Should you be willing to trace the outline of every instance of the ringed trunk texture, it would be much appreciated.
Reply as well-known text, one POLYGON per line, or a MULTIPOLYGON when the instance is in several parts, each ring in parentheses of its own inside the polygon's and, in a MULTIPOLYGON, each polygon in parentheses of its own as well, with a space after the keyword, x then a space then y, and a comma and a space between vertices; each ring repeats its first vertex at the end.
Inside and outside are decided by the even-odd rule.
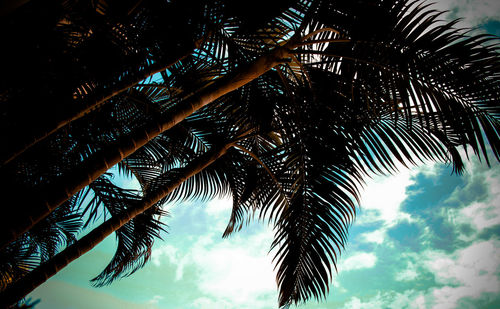
POLYGON ((9 152, 1 154, 0 161, 0 166, 7 164, 36 144, 40 142, 60 129, 75 120, 79 119, 93 110, 99 107, 111 98, 121 93, 134 86, 143 80, 155 74, 163 71, 167 69, 172 65, 183 59, 191 53, 191 52, 167 63, 155 63, 138 74, 123 80, 111 88, 105 89, 100 93, 90 98, 86 99, 86 103, 70 111, 58 119, 53 119, 52 123, 39 124, 36 131, 20 132, 20 136, 17 137, 13 144, 8 147, 9 152))
POLYGON ((33 198, 27 203, 16 209, 17 213, 6 218, 0 222, 0 249, 5 247, 47 216, 56 208, 123 159, 127 157, 161 133, 169 129, 203 107, 226 94, 237 89, 262 75, 277 65, 283 63, 290 55, 290 50, 293 45, 288 43, 259 58, 252 64, 239 70, 230 76, 222 78, 180 103, 171 108, 162 119, 147 125, 143 128, 104 149, 66 175, 61 177, 59 181, 54 183, 38 196, 33 198))
POLYGON ((232 147, 232 144, 227 144, 222 147, 215 147, 191 162, 184 168, 184 172, 180 175, 173 179, 171 183, 144 197, 141 202, 122 213, 109 219, 70 246, 17 281, 12 284, 0 293, 0 308, 5 308, 17 302, 73 261, 92 249, 108 236, 128 222, 151 207, 161 199, 170 193, 177 187, 189 178, 200 172, 226 153, 228 149, 232 147))

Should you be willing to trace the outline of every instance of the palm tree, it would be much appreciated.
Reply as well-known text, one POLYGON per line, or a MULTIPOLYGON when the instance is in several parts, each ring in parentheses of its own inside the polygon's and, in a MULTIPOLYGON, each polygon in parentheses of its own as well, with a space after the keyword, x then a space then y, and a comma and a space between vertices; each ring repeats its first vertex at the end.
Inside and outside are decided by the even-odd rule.
POLYGON ((1 262, 0 279, 0 289, 2 290, 15 281, 35 268, 42 262, 49 260, 60 248, 73 243, 76 239, 75 235, 81 226, 80 216, 73 210, 73 203, 69 202, 62 206, 43 221, 38 224, 21 238, 9 245, 6 249, 1 252, 0 258, 1 262))
MULTIPOLYGON (((47 98, 60 101, 50 107, 57 108, 61 104, 71 105, 59 112, 39 120, 36 116, 41 110, 24 113, 24 118, 5 119, 11 127, 16 121, 31 120, 33 129, 26 128, 5 136, 9 147, 0 154, 0 166, 9 162, 33 146, 65 126, 103 104, 110 98, 133 86, 146 78, 163 71, 192 53, 203 41, 212 39, 211 33, 218 30, 229 20, 236 17, 244 19, 247 27, 261 24, 288 5, 288 0, 276 1, 268 7, 267 14, 259 14, 259 18, 252 17, 247 10, 236 7, 229 1, 176 1, 165 3, 150 1, 128 1, 120 2, 104 0, 97 2, 77 1, 52 2, 48 5, 35 1, 30 1, 7 14, 3 29, 12 29, 1 34, 9 44, 15 45, 6 58, 7 71, 4 89, 6 100, 12 109, 16 103, 21 103, 34 98, 18 90, 27 89, 18 73, 20 69, 16 59, 22 60, 28 53, 53 53, 54 43, 60 47, 60 55, 48 54, 47 59, 53 67, 47 68, 45 63, 28 63, 24 65, 45 75, 49 80, 37 87, 36 94, 40 95, 48 82, 54 82, 47 98), (35 29, 26 24, 24 20, 34 20, 33 24, 41 23, 42 27, 35 29), (63 55, 70 54, 72 59, 63 55), (61 79, 61 74, 67 78, 61 79)), ((15 116, 16 109, 8 116, 15 116)))
POLYGON ((57 272, 57 271, 97 245, 98 243, 130 221, 149 209, 171 192, 186 179, 191 177, 196 173, 202 170, 226 152, 228 147, 222 147, 222 149, 208 153, 199 160, 193 162, 189 165, 180 173, 171 172, 170 174, 168 185, 163 185, 161 189, 139 201, 134 206, 127 208, 127 210, 114 216, 86 235, 73 246, 71 246, 52 258, 49 263, 43 264, 29 274, 21 278, 2 292, 1 299, 1 304, 5 306, 17 301, 57 272))
MULTIPOLYGON (((61 108, 61 104, 70 105, 42 119, 35 116, 44 110, 40 108, 23 113, 23 118, 4 119, 11 128, 19 126, 19 130, 5 136, 8 147, 1 154, 1 165, 6 164, 31 147, 52 134, 65 125, 81 117, 114 96, 152 75, 162 71, 191 53, 199 42, 197 36, 202 36, 206 27, 206 21, 211 10, 193 10, 187 14, 187 2, 181 2, 164 6, 151 2, 145 3, 129 1, 124 2, 104 1, 97 3, 82 1, 52 2, 48 5, 38 1, 28 1, 28 3, 12 13, 3 22, 2 29, 11 29, 2 33, 2 37, 12 46, 5 60, 6 74, 2 91, 6 96, 5 102, 14 110, 8 116, 16 116, 16 104, 25 103, 30 100, 36 100, 34 94, 55 102, 48 102, 50 108, 61 108), (46 80, 30 87, 24 86, 25 82, 19 71, 23 71, 23 67, 29 67, 34 72, 41 74, 46 80), (159 40, 151 41, 151 31, 165 31, 174 25, 184 28, 183 37, 177 36, 174 31, 159 40), (25 58, 33 54, 47 56, 29 61, 25 58), (27 121, 31 121, 31 128, 20 127, 27 121), (165 21, 159 22, 154 12, 164 17, 165 21), (51 92, 43 91, 43 87, 48 87, 50 82, 51 92), (60 49, 55 55, 53 50, 56 46, 60 49), (32 24, 26 24, 25 20, 33 20, 32 24), (30 93, 20 92, 29 89, 30 93), (176 11, 181 14, 172 15, 176 11)), ((189 3, 191 7, 197 4, 189 3)))
MULTIPOLYGON (((127 194, 100 178, 90 186, 93 191, 100 194, 99 198, 110 211, 112 218, 106 221, 79 240, 11 285, 3 291, 0 298, 3 305, 8 305, 21 298, 69 263, 91 249, 111 233, 116 232, 119 244, 115 255, 110 263, 99 276, 93 279, 99 285, 108 284, 118 277, 130 275, 143 265, 149 258, 153 237, 158 237, 159 222, 149 216, 159 214, 158 204, 194 195, 207 197, 224 194, 224 187, 228 185, 227 179, 218 169, 228 170, 228 163, 234 175, 238 168, 237 164, 241 164, 241 154, 236 153, 229 154, 223 163, 214 164, 215 160, 224 155, 233 146, 246 150, 232 141, 221 146, 214 145, 208 150, 209 145, 230 135, 229 131, 200 133, 206 127, 213 127, 215 131, 220 131, 224 126, 212 109, 201 117, 189 119, 188 135, 197 134, 198 138, 203 137, 203 145, 198 141, 186 141, 191 149, 205 152, 201 154, 190 154, 186 151, 181 151, 180 155, 186 157, 196 156, 185 167, 171 169, 156 175, 154 167, 159 163, 159 170, 165 169, 165 162, 156 162, 150 153, 134 154, 123 166, 135 175, 146 193, 144 197, 127 194), (144 155, 148 156, 151 161, 145 160, 144 155), (137 236, 137 230, 143 233, 137 236), (206 168, 210 165, 216 167, 206 168)), ((178 131, 167 146, 171 150, 168 157, 164 154, 160 159, 172 160, 179 145, 175 140, 179 135, 178 131)), ((93 199, 87 208, 95 208, 96 204, 93 199)), ((161 150, 148 144, 147 150, 161 150)), ((245 138, 249 135, 245 134, 236 138, 245 138)), ((230 132, 234 126, 226 126, 230 132)), ((229 177, 233 181, 239 181, 234 177, 229 177)), ((96 209, 90 212, 94 216, 96 209)))
MULTIPOLYGON (((249 151, 261 164, 248 167, 247 179, 232 184, 232 192, 236 196, 232 218, 227 234, 239 225, 246 211, 259 210, 260 216, 273 220, 277 230, 275 243, 281 306, 325 296, 331 275, 331 268, 346 240, 347 229, 354 216, 359 187, 364 177, 373 173, 392 173, 396 171, 396 160, 407 166, 426 159, 450 161, 456 172, 461 173, 463 165, 457 149, 464 145, 470 145, 475 154, 486 159, 487 143, 499 159, 498 55, 496 47, 489 45, 491 39, 484 36, 467 36, 461 31, 453 29, 453 23, 435 24, 439 14, 407 1, 374 1, 370 3, 314 1, 303 6, 303 11, 288 11, 283 14, 296 14, 301 23, 291 23, 289 17, 281 19, 284 31, 254 34, 270 40, 245 40, 234 50, 218 44, 216 59, 222 59, 223 66, 212 76, 205 70, 182 70, 197 61, 194 56, 165 74, 165 85, 156 85, 157 89, 169 89, 174 95, 156 101, 160 107, 169 107, 158 120, 138 125, 138 131, 122 135, 125 141, 142 138, 138 145, 145 144, 165 130, 150 123, 171 123, 176 116, 178 124, 191 113, 193 118, 200 114, 197 108, 213 109, 225 102, 231 107, 228 113, 218 109, 221 118, 228 119, 238 128, 240 118, 232 118, 232 111, 243 108, 267 111, 261 115, 254 112, 257 128, 266 128, 265 132, 272 132, 276 142, 272 149, 261 153, 249 151), (276 184, 271 191, 257 185, 254 166, 264 166, 276 184), (247 95, 254 92, 252 87, 259 89, 260 97, 247 95), (185 105, 202 101, 195 109, 185 105), (238 59, 236 65, 228 59, 238 59)), ((75 193, 107 169, 105 161, 102 169, 92 169, 93 164, 86 165, 85 180, 66 192, 75 193)), ((201 50, 197 59, 210 58, 211 53, 201 50)), ((101 158, 106 148, 91 152, 92 156, 101 158)), ((123 160, 121 153, 107 163, 123 160)), ((125 150, 112 144, 109 151, 125 150)), ((137 145, 126 150, 132 154, 137 145)))
MULTIPOLYGON (((209 87, 200 84, 203 88, 194 95, 169 109, 165 114, 139 128, 127 136, 121 138, 110 145, 105 147, 82 163, 75 164, 72 170, 67 171, 54 180, 52 184, 41 189, 37 188, 33 190, 30 199, 26 204, 31 206, 23 207, 23 211, 33 215, 23 217, 15 214, 3 223, 2 235, 5 235, 1 243, 4 246, 16 238, 64 202, 69 196, 74 194, 94 180, 112 166, 135 151, 160 133, 170 128, 193 112, 217 98, 239 87, 274 66, 281 57, 282 53, 287 51, 283 48, 278 48, 269 55, 263 56, 252 64, 239 70, 231 76, 217 80, 218 81, 209 87), (72 183, 68 186, 64 185, 72 183)), ((207 57, 207 50, 211 52, 213 42, 209 42, 208 46, 196 55, 196 60, 207 57)), ((283 30, 282 32, 261 35, 257 38, 261 41, 279 35, 283 35, 283 30)), ((6 187, 15 192, 17 188, 12 188, 12 184, 6 183, 6 187)), ((219 75, 220 69, 210 74, 219 75)), ((24 191, 28 188, 22 187, 19 191, 24 191)), ((222 51, 218 50, 214 52, 220 53, 222 51)), ((14 169, 13 174, 18 172, 14 169)))

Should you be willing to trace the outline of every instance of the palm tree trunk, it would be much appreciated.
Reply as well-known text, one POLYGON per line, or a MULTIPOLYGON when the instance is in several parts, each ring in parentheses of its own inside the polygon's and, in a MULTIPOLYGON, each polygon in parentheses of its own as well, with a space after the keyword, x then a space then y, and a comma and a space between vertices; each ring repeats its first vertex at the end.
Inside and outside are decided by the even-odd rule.
MULTIPOLYGON (((21 131, 19 136, 12 139, 13 143, 4 150, 9 152, 0 154, 0 167, 10 162, 30 148, 39 142, 43 140, 71 122, 80 118, 99 107, 111 98, 121 93, 134 86, 143 80, 157 73, 164 71, 174 64, 191 54, 191 49, 189 52, 174 59, 160 62, 154 64, 140 72, 122 80, 112 87, 104 89, 101 93, 86 99, 86 103, 80 105, 75 109, 71 109, 62 116, 47 123, 36 125, 36 129, 31 130, 27 132, 21 131)), ((197 41, 194 45, 198 47, 201 41, 197 41)), ((48 122, 45 117, 43 121, 48 122)))
POLYGON ((283 63, 290 55, 290 51, 295 45, 295 41, 291 40, 286 44, 273 50, 269 53, 259 58, 249 66, 239 69, 236 73, 218 80, 186 100, 173 107, 158 121, 149 123, 141 130, 136 132, 109 146, 64 176, 58 181, 47 188, 38 196, 32 198, 30 202, 18 208, 18 213, 5 218, 0 226, 0 248, 3 248, 48 215, 61 204, 93 181, 113 166, 137 150, 155 137, 177 124, 196 111, 224 95, 239 88, 262 75, 277 65, 283 63))
POLYGON ((5 0, 0 3, 0 15, 1 17, 6 16, 13 12, 31 0, 5 0))
POLYGON ((144 197, 141 202, 122 213, 109 219, 80 239, 31 272, 12 284, 0 293, 0 308, 6 307, 20 300, 63 268, 76 259, 93 248, 108 236, 138 215, 144 212, 164 197, 189 178, 200 172, 226 153, 234 144, 230 143, 220 147, 215 147, 191 162, 183 168, 183 172, 177 176, 166 186, 160 188, 144 197))

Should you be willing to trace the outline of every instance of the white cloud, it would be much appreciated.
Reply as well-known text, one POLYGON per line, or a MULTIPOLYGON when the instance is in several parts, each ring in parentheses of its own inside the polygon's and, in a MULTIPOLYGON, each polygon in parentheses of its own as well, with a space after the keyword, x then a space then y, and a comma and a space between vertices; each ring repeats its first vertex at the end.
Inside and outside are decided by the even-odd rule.
POLYGON ((346 272, 352 270, 356 270, 360 269, 371 268, 375 266, 377 259, 376 255, 372 253, 361 252, 351 256, 346 259, 341 261, 339 265, 339 272, 346 272))
MULTIPOLYGON (((214 243, 220 240, 220 238, 229 218, 232 205, 231 201, 227 199, 215 199, 206 203, 200 211, 204 211, 208 216, 207 225, 209 229, 209 233, 197 237, 195 241, 190 244, 196 248, 208 248, 214 243)), ((166 261, 177 267, 175 281, 180 280, 183 276, 184 267, 189 263, 194 263, 193 258, 193 253, 188 251, 194 249, 179 248, 171 244, 165 244, 153 249, 151 258, 154 265, 158 267, 166 261)), ((165 205, 172 214, 178 211, 180 207, 196 207, 193 205, 184 205, 184 206, 172 204, 165 205)), ((175 214, 173 216, 175 219, 175 214)))
POLYGON ((261 296, 272 293, 276 291, 275 275, 273 273, 271 257, 266 254, 270 244, 270 240, 265 233, 260 233, 249 237, 227 240, 208 247, 202 244, 202 243, 192 248, 191 253, 193 262, 199 270, 199 286, 202 291, 218 299, 225 299, 234 304, 236 309, 249 304, 254 300, 261 296))
POLYGON ((148 303, 148 305, 154 306, 158 305, 159 301, 163 300, 164 298, 164 297, 159 295, 155 295, 148 303))
POLYGON ((413 309, 428 309, 424 293, 413 290, 407 290, 402 293, 390 292, 378 293, 373 297, 365 301, 362 300, 356 297, 352 297, 343 307, 343 309, 381 309, 379 308, 398 309, 404 308, 413 309))
POLYGON ((377 176, 367 182, 364 190, 361 194, 361 208, 355 223, 357 225, 367 225, 375 223, 380 223, 379 228, 373 231, 364 233, 360 235, 361 241, 372 243, 390 245, 389 237, 387 237, 387 230, 401 222, 415 222, 415 219, 405 212, 401 210, 401 205, 408 197, 407 188, 415 183, 415 178, 418 174, 422 174, 427 177, 432 177, 437 175, 439 169, 439 165, 434 163, 429 163, 419 167, 415 167, 411 169, 399 167, 400 172, 395 175, 389 176, 377 176))
POLYGON ((335 276, 332 281, 332 285, 334 288, 334 293, 347 293, 348 291, 347 289, 340 285, 339 278, 335 276))
POLYGON ((369 302, 362 302, 361 299, 360 299, 356 297, 352 297, 350 301, 346 304, 345 303, 344 308, 354 309, 363 308, 381 308, 380 298, 376 297, 369 302))
POLYGON ((474 1, 468 0, 442 0, 434 2, 437 3, 432 7, 442 10, 449 10, 448 18, 461 18, 463 19, 459 25, 463 27, 475 27, 490 20, 500 20, 500 3, 496 0, 478 0, 474 1))
POLYGON ((216 233, 218 238, 223 233, 228 223, 230 216, 232 208, 232 199, 213 199, 206 203, 204 210, 210 219, 208 223, 212 232, 216 233))
POLYGON ((385 241, 387 241, 386 233, 387 229, 386 228, 382 228, 371 232, 367 232, 360 235, 361 239, 366 242, 372 243, 381 244, 385 241))
POLYGON ((441 309, 457 307, 459 300, 467 297, 476 299, 482 297, 484 293, 496 293, 500 292, 500 282, 497 275, 497 270, 500 265, 500 241, 496 240, 490 240, 473 244, 466 248, 458 250, 452 254, 447 254, 437 251, 427 251, 424 255, 423 262, 423 266, 430 270, 435 276, 436 281, 444 285, 443 287, 432 289, 431 293, 434 299, 434 304, 432 308, 437 308, 441 309))
MULTIPOLYGON (((500 177, 493 174, 495 170, 488 170, 484 178, 487 185, 488 183, 488 197, 485 201, 475 202, 465 207, 455 211, 452 214, 452 218, 455 222, 463 224, 470 224, 479 232, 485 229, 496 225, 500 225, 500 177)), ((473 180, 469 180, 469 183, 474 184, 473 180)))
POLYGON ((496 206, 500 204, 500 196, 497 196, 492 203, 474 203, 467 207, 463 208, 460 212, 461 216, 458 218, 462 218, 462 222, 466 221, 471 223, 479 232, 486 228, 494 226, 500 224, 500 207, 496 206))
MULTIPOLYGON (((438 282, 447 284, 451 283, 453 284, 470 285, 480 289, 487 288, 481 286, 487 275, 493 275, 500 264, 500 241, 494 240, 490 240, 473 244, 450 255, 437 251, 428 251, 426 254, 426 260, 425 264, 435 275, 438 282)), ((500 286, 496 286, 495 290, 499 288, 500 286)))
POLYGON ((190 250, 190 260, 199 270, 199 286, 202 291, 215 298, 228 301, 236 308, 241 308, 245 306, 258 306, 256 299, 272 295, 272 302, 277 301, 275 275, 273 271, 272 257, 268 253, 273 237, 272 231, 261 223, 255 221, 253 225, 261 225, 256 233, 234 234, 231 238, 222 240, 221 236, 230 215, 232 204, 230 200, 214 200, 209 202, 205 209, 211 223, 210 233, 200 238, 190 250))
POLYGON ((166 245, 162 245, 161 247, 153 249, 151 257, 153 264, 158 267, 167 259, 169 263, 177 266, 175 278, 176 281, 182 279, 184 267, 187 261, 185 257, 184 258, 178 248, 168 244, 166 245))
POLYGON ((177 248, 170 245, 164 245, 160 247, 153 249, 151 259, 152 259, 152 263, 156 266, 160 266, 162 263, 162 257, 165 256, 172 264, 176 264, 178 259, 176 257, 178 250, 177 248))
MULTIPOLYGON (((172 264, 177 266, 176 279, 182 279, 185 267, 192 267, 197 271, 196 280, 202 295, 194 301, 191 305, 196 308, 268 308, 270 303, 277 303, 277 290, 271 255, 267 254, 274 234, 261 223, 255 221, 254 225, 256 232, 252 233, 236 234, 227 239, 220 239, 229 218, 232 204, 230 200, 212 200, 201 211, 205 211, 208 227, 208 231, 190 241, 184 242, 182 246, 165 245, 153 251, 152 261, 155 265, 159 265, 166 259, 172 264)), ((172 217, 175 217, 175 208, 171 208, 172 217)))
POLYGON ((410 216, 406 213, 402 212, 400 208, 401 204, 407 197, 406 188, 415 182, 411 179, 412 173, 407 168, 395 175, 386 177, 378 176, 367 182, 365 189, 361 195, 361 209, 356 224, 364 224, 373 222, 382 221, 385 226, 390 227, 403 220, 411 220, 410 216))
POLYGON ((410 281, 415 280, 418 276, 417 268, 415 264, 410 261, 409 261, 406 269, 401 271, 396 274, 395 279, 397 281, 410 281))
POLYGON ((229 302, 225 300, 215 300, 211 298, 205 297, 201 297, 196 299, 195 299, 193 303, 193 307, 202 309, 209 308, 232 308, 232 304, 229 302))
MULTIPOLYGON (((397 281, 407 281, 418 280, 419 275, 424 269, 434 274, 436 284, 423 291, 407 290, 400 293, 392 292, 382 292, 370 298, 353 297, 344 305, 344 309, 359 308, 428 308, 443 309, 460 308, 461 300, 468 299, 488 299, 493 295, 500 293, 500 281, 498 277, 498 269, 500 269, 500 240, 493 238, 487 241, 479 241, 473 235, 468 241, 473 241, 469 246, 459 249, 452 253, 434 250, 425 251, 421 254, 413 253, 402 254, 402 258, 407 258, 407 267, 393 277, 397 281)), ((489 184, 489 198, 480 202, 476 202, 455 211, 454 215, 449 217, 455 221, 468 222, 479 231, 485 228, 498 224, 498 209, 500 202, 498 197, 500 192, 498 168, 496 168, 481 171, 481 175, 466 175, 466 182, 473 189, 473 181, 486 179, 485 183, 489 184)), ((364 241, 381 244, 386 228, 382 227, 372 232, 361 234, 364 241)), ((470 170, 479 171, 474 162, 468 163, 470 170)), ((349 264, 357 266, 360 262, 353 259, 349 264)), ((386 226, 395 221, 385 221, 386 226)), ((387 241, 382 243, 387 246, 387 241)), ((429 229, 429 225, 424 228, 429 229)))
MULTIPOLYGON (((398 167, 399 171, 395 175, 381 176, 376 176, 366 182, 365 188, 361 193, 361 207, 356 224, 363 224, 381 221, 387 227, 391 227, 403 221, 413 222, 414 220, 409 214, 401 211, 401 205, 408 197, 407 188, 415 183, 415 178, 418 174, 427 177, 434 177, 439 174, 441 164, 433 162, 427 162, 416 167, 407 168, 399 164, 398 167)), ((374 241, 379 238, 373 238, 374 241)))
POLYGON ((229 199, 213 199, 206 203, 204 207, 205 212, 211 217, 216 219, 220 219, 224 218, 226 221, 229 217, 228 214, 229 214, 232 208, 232 201, 229 199))
POLYGON ((441 164, 436 162, 425 162, 427 163, 421 165, 416 168, 412 169, 412 175, 415 176, 418 174, 422 174, 426 177, 430 178, 439 176, 441 170, 440 168, 441 164))
POLYGON ((463 178, 465 185, 457 187, 444 202, 444 204, 455 205, 459 205, 462 207, 443 209, 444 216, 453 226, 464 225, 469 225, 472 229, 473 233, 460 234, 457 239, 469 243, 477 239, 478 235, 485 229, 500 225, 500 166, 497 162, 493 162, 492 167, 488 168, 485 164, 475 159, 466 162, 466 172, 463 178))

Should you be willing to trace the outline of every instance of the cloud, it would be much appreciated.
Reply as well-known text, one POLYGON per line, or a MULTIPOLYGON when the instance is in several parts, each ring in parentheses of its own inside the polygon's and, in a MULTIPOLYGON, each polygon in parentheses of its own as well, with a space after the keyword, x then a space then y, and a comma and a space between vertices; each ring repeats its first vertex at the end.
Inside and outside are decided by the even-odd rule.
POLYGON ((153 306, 154 305, 158 305, 159 301, 163 300, 164 298, 164 297, 159 295, 155 295, 149 302, 148 300, 148 304, 153 306))
POLYGON ((375 176, 372 180, 367 182, 365 189, 361 195, 361 207, 359 219, 356 224, 364 224, 372 222, 382 221, 384 225, 391 227, 401 220, 411 220, 408 214, 402 212, 400 208, 401 204, 407 197, 406 188, 415 182, 411 179, 412 173, 407 169, 401 171, 396 175, 384 177, 382 176, 375 176))
POLYGON ((500 207, 495 205, 500 205, 500 196, 496 196, 495 198, 486 203, 474 203, 469 206, 464 208, 459 211, 459 216, 456 218, 463 223, 469 223, 474 226, 477 231, 481 231, 487 228, 495 226, 500 224, 500 207))
MULTIPOLYGON (((195 276, 195 281, 201 295, 190 304, 193 308, 268 308, 270 303, 277 303, 277 297, 275 275, 273 270, 272 257, 268 253, 273 238, 273 234, 271 230, 259 222, 254 222, 251 227, 226 239, 220 239, 227 222, 232 206, 230 200, 212 200, 202 209, 197 209, 204 213, 197 218, 207 227, 202 234, 182 243, 163 245, 153 251, 152 260, 155 265, 161 265, 166 262, 177 266, 176 280, 184 279, 188 275, 184 272, 188 267, 195 276)), ((172 218, 176 217, 176 207, 171 208, 172 218)))
POLYGON ((441 0, 436 2, 436 4, 432 7, 442 10, 450 11, 447 15, 448 19, 463 18, 459 26, 468 27, 475 27, 491 20, 500 20, 500 3, 496 0, 482 0, 478 1, 464 0, 441 0))
MULTIPOLYGON (((457 223, 470 225, 478 232, 480 232, 487 228, 489 228, 500 224, 500 178, 498 174, 500 170, 497 165, 497 167, 480 174, 483 176, 480 179, 487 191, 487 197, 481 201, 475 201, 468 205, 460 209, 452 211, 451 216, 453 221, 457 223)), ((470 191, 474 191, 473 185, 479 182, 470 176, 468 178, 468 184, 462 191, 466 190, 470 191)), ((460 192, 453 192, 455 193, 449 198, 457 200, 460 198, 460 192)))
MULTIPOLYGON (((380 265, 384 265, 386 260, 382 250, 400 250, 399 244, 391 240, 388 233, 405 222, 416 222, 423 232, 420 248, 405 248, 404 253, 400 252, 397 260, 403 262, 392 264, 395 271, 392 283, 386 274, 380 274, 392 289, 388 290, 385 284, 375 287, 361 286, 367 291, 365 295, 361 293, 347 300, 342 308, 434 308, 438 309, 457 308, 469 308, 483 304, 490 304, 500 296, 500 282, 499 278, 500 260, 500 241, 496 234, 485 240, 486 235, 480 231, 500 225, 500 168, 498 164, 488 168, 474 159, 466 163, 468 172, 461 177, 462 184, 457 186, 453 192, 434 192, 436 199, 431 213, 433 220, 426 220, 409 217, 412 213, 402 213, 401 203, 419 189, 421 176, 427 178, 423 184, 446 181, 442 176, 443 165, 414 169, 401 175, 392 183, 381 178, 375 180, 375 186, 368 185, 368 196, 363 196, 369 211, 362 211, 356 224, 360 223, 362 232, 357 238, 368 248, 376 248, 380 265), (447 230, 458 234, 467 233, 467 239, 461 237, 448 252, 432 248, 433 242, 425 241, 431 238, 445 239, 447 230), (368 247, 366 243, 378 245, 368 247), (473 227, 465 230, 464 225, 473 227), (384 183, 389 187, 377 185, 384 183), (362 218, 367 212, 369 217, 362 218), (405 286, 413 289, 404 290, 405 286), (411 192, 407 189, 412 185, 411 192)), ((342 276, 341 284, 351 291, 346 276, 342 276)), ((418 214, 419 208, 405 207, 418 214)), ((412 203, 418 200, 407 199, 406 203, 412 203)), ((353 260, 351 266, 359 263, 353 260)), ((378 272, 376 264, 373 272, 378 272)))
POLYGON ((423 175, 429 178, 437 176, 441 168, 440 164, 430 163, 418 167, 414 167, 410 169, 403 167, 399 167, 400 173, 390 176, 377 176, 367 182, 364 190, 361 195, 361 207, 356 220, 355 225, 362 226, 378 225, 377 229, 363 233, 359 236, 361 241, 380 245, 385 242, 388 246, 390 242, 387 231, 391 228, 402 222, 416 222, 416 219, 411 217, 409 213, 404 212, 401 208, 402 204, 409 196, 408 187, 415 184, 416 175, 423 175))
POLYGON ((411 173, 413 177, 419 174, 426 176, 424 177, 431 178, 439 176, 440 172, 442 172, 442 164, 435 162, 425 162, 427 163, 421 165, 416 168, 413 168, 411 173))
POLYGON ((382 228, 371 232, 367 232, 360 235, 361 239, 366 242, 372 243, 381 244, 385 241, 387 241, 386 232, 387 232, 387 228, 382 228))
POLYGON ((265 232, 263 232, 244 239, 233 239, 224 241, 208 247, 203 244, 192 248, 192 261, 199 270, 199 286, 200 290, 217 299, 226 299, 235 305, 235 308, 239 308, 244 305, 249 305, 251 302, 259 297, 269 295, 276 291, 275 275, 273 273, 271 257, 266 254, 269 247, 270 241, 265 232))
POLYGON ((413 290, 408 290, 401 293, 393 292, 378 292, 375 296, 364 301, 357 297, 352 297, 348 302, 344 304, 343 309, 378 309, 382 308, 399 309, 403 308, 414 309, 428 309, 424 293, 413 290))
POLYGON ((395 279, 397 281, 411 281, 415 280, 418 276, 417 268, 415 264, 410 261, 407 264, 407 268, 401 271, 396 274, 395 279))
POLYGON ((375 266, 377 259, 376 255, 372 253, 368 253, 362 252, 351 256, 344 260, 341 260, 339 267, 339 272, 344 273, 348 271, 369 268, 371 268, 375 266))
MULTIPOLYGON (((500 266, 500 240, 488 240, 475 243, 451 253, 429 249, 419 254, 407 254, 413 262, 409 261, 406 270, 398 274, 395 279, 405 281, 405 275, 416 276, 412 280, 417 279, 416 274, 428 272, 433 275, 436 283, 425 290, 417 292, 410 290, 404 291, 404 295, 413 295, 414 300, 408 298, 407 304, 412 308, 422 308, 412 303, 419 297, 426 300, 424 308, 446 309, 461 308, 460 303, 466 299, 477 299, 488 298, 488 294, 498 294, 500 290, 500 282, 498 276, 498 270, 500 266)), ((385 301, 383 308, 397 308, 397 306, 388 306, 397 299, 401 300, 401 294, 381 294, 379 298, 370 299, 366 303, 375 303, 381 299, 385 301)), ((363 306, 359 308, 370 308, 363 306)))
POLYGON ((500 241, 496 240, 489 240, 476 243, 457 251, 450 255, 437 251, 429 251, 425 253, 425 260, 424 264, 435 276, 437 283, 460 285, 468 287, 478 296, 480 292, 496 292, 500 291, 500 283, 496 275, 497 268, 500 266, 500 241))
POLYGON ((175 281, 182 280, 184 267, 187 261, 186 259, 182 257, 180 252, 178 248, 172 245, 168 244, 162 246, 158 248, 153 249, 151 257, 152 262, 155 266, 160 267, 163 262, 167 259, 169 263, 177 266, 176 271, 175 277, 175 281))
POLYGON ((195 299, 193 303, 194 308, 198 308, 202 309, 209 308, 231 308, 232 304, 229 302, 225 300, 215 300, 211 298, 205 297, 202 297, 195 299))

